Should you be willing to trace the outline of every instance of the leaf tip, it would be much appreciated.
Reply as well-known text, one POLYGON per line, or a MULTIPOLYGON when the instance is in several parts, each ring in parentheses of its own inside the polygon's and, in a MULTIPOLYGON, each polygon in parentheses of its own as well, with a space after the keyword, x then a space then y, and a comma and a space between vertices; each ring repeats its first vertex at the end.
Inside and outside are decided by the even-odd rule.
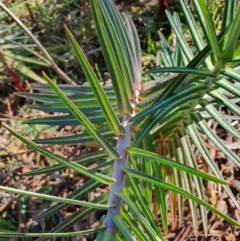
POLYGON ((67 29, 67 26, 64 22, 63 24, 63 28, 66 29, 67 29))

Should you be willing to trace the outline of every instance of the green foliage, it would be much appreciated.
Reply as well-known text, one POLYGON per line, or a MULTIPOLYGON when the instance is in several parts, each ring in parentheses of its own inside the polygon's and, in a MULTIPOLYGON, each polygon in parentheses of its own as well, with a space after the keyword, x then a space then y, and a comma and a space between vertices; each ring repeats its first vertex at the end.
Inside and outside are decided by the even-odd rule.
MULTIPOLYGON (((6 68, 13 79, 16 79, 16 75, 12 71, 12 67, 28 77, 33 79, 41 83, 46 83, 45 81, 29 68, 22 63, 26 62, 34 64, 43 65, 50 67, 55 70, 59 77, 63 79, 66 83, 71 84, 76 84, 71 79, 71 78, 66 75, 57 65, 44 46, 40 43, 38 39, 16 15, 2 3, 0 3, 0 7, 3 11, 2 10, 2 15, 5 13, 14 20, 14 24, 9 26, 5 24, 2 31, 3 33, 7 33, 11 27, 15 27, 16 24, 24 31, 28 38, 27 39, 31 39, 34 44, 29 46, 21 43, 15 42, 14 40, 24 39, 26 40, 26 36, 21 36, 16 38, 15 33, 3 39, 3 44, 10 42, 10 46, 12 48, 20 49, 26 51, 37 58, 22 56, 12 52, 6 51, 0 49, 1 54, 4 65, 5 64, 6 68), (33 51, 31 47, 36 47, 33 51), (38 48, 39 52, 36 51, 38 48), (41 52, 41 54, 38 53, 41 52)), ((27 2, 20 3, 13 7, 14 10, 18 9, 21 5, 26 3, 27 2)), ((9 43, 2 47, 9 48, 9 43)), ((3 16, 3 20, 7 17, 3 16)), ((11 30, 14 31, 14 29, 11 30)))
POLYGON ((67 114, 56 117, 36 118, 27 122, 33 124, 62 125, 63 123, 83 126, 85 131, 77 135, 30 141, 10 128, 5 124, 1 124, 11 133, 33 149, 59 164, 42 170, 35 170, 24 175, 37 175, 56 171, 69 167, 77 172, 92 178, 67 198, 57 198, 50 195, 38 194, 0 186, 0 190, 38 197, 48 200, 55 200, 59 202, 45 211, 36 219, 44 218, 57 212, 67 204, 73 203, 82 207, 48 233, 38 234, 21 234, 0 232, 0 236, 38 237, 41 241, 53 236, 73 236, 77 233, 62 233, 70 228, 75 222, 79 221, 95 209, 108 209, 107 214, 100 227, 85 231, 89 233, 98 232, 97 241, 118 240, 145 240, 162 241, 163 237, 155 216, 160 214, 163 233, 168 233, 168 212, 170 208, 172 228, 177 226, 177 218, 180 224, 183 216, 183 204, 184 198, 188 199, 195 235, 198 231, 197 210, 200 213, 205 234, 207 235, 207 215, 210 210, 230 223, 239 227, 239 223, 204 201, 206 192, 202 179, 222 185, 234 204, 239 208, 239 204, 206 147, 204 141, 206 137, 225 154, 228 159, 240 167, 240 161, 237 155, 229 149, 207 124, 206 119, 212 118, 228 132, 236 138, 240 137, 239 132, 226 121, 230 116, 219 113, 217 107, 225 107, 239 117, 240 109, 233 99, 229 99, 225 94, 230 93, 238 97, 240 96, 239 86, 240 76, 238 70, 239 46, 239 6, 236 11, 232 0, 226 0, 221 32, 218 36, 204 0, 194 0, 193 4, 198 16, 198 20, 202 29, 198 28, 186 0, 179 0, 195 47, 190 47, 183 34, 180 19, 177 14, 166 13, 176 39, 174 46, 175 50, 171 51, 170 45, 160 32, 160 42, 157 67, 149 72, 153 75, 158 75, 159 80, 152 83, 143 84, 141 77, 141 52, 139 40, 134 24, 129 17, 120 14, 111 0, 91 0, 92 11, 98 37, 111 78, 112 86, 102 87, 82 51, 70 31, 65 26, 66 34, 90 86, 71 86, 67 85, 57 86, 47 75, 43 75, 49 85, 34 85, 35 90, 43 90, 48 93, 44 97, 40 94, 18 94, 39 102, 31 108, 67 114), (48 151, 36 144, 74 144, 79 143, 100 148, 96 152, 70 162, 66 159, 48 151), (111 185, 110 191, 88 202, 78 201, 88 192, 92 191, 102 183, 111 185), (199 171, 193 148, 197 149, 212 172, 214 176, 199 171), (102 158, 96 164, 104 169, 100 174, 94 167, 85 168, 84 164, 86 160, 98 159, 100 154, 102 158), (118 140, 116 147, 113 137, 118 140), (166 198, 166 191, 170 193, 166 198))
MULTIPOLYGON (((3 75, 0 80, 5 80, 7 75, 12 79, 19 91, 23 91, 22 83, 19 73, 23 76, 25 76, 31 79, 40 83, 46 83, 43 78, 42 78, 33 71, 30 66, 38 65, 43 66, 48 66, 48 63, 36 51, 36 46, 29 43, 29 38, 23 34, 23 32, 18 27, 15 22, 8 22, 8 16, 2 11, 0 15, 0 23, 1 21, 0 30, 1 35, 0 46, 0 70, 3 75)), ((25 2, 14 5, 10 10, 14 12, 18 11, 26 2, 25 2)))

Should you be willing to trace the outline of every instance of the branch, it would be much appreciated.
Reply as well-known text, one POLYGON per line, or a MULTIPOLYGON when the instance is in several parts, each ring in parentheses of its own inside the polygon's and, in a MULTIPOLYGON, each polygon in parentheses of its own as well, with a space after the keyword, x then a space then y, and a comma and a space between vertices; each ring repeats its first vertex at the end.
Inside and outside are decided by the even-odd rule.
POLYGON ((113 167, 113 171, 112 176, 116 181, 116 183, 111 187, 108 202, 108 204, 112 204, 116 205, 113 208, 109 209, 105 220, 104 223, 106 226, 106 232, 112 234, 116 232, 115 225, 111 217, 111 215, 120 215, 120 209, 121 203, 120 199, 116 196, 116 192, 123 192, 124 179, 125 173, 122 169, 122 168, 126 166, 127 161, 128 157, 126 152, 126 148, 130 146, 131 138, 131 134, 132 134, 130 126, 127 126, 127 123, 130 118, 131 117, 124 117, 123 120, 123 126, 126 132, 126 134, 125 135, 120 137, 118 142, 117 145, 117 153, 123 158, 115 160, 113 167))

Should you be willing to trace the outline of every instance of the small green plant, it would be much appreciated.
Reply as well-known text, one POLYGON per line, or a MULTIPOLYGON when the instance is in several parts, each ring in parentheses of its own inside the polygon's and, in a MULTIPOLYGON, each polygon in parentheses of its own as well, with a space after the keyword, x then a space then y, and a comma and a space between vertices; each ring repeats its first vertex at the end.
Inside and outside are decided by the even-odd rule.
POLYGON ((240 109, 236 103, 237 99, 229 99, 224 93, 230 93, 239 98, 239 41, 240 7, 236 9, 237 1, 229 0, 225 1, 221 32, 217 35, 208 9, 204 0, 192 0, 202 30, 197 27, 186 0, 179 1, 195 47, 191 49, 182 33, 180 20, 177 14, 166 13, 176 38, 175 51, 171 51, 168 43, 163 35, 159 32, 161 44, 158 55, 158 67, 148 72, 159 75, 169 73, 168 78, 161 79, 153 84, 143 84, 141 77, 141 52, 139 40, 134 24, 128 16, 120 14, 111 0, 91 0, 92 11, 97 33, 104 57, 111 77, 112 85, 102 87, 87 59, 69 29, 65 25, 65 31, 90 86, 74 86, 64 85, 58 86, 44 73, 44 77, 49 85, 35 85, 34 89, 46 92, 46 95, 23 93, 18 94, 40 103, 31 107, 45 111, 64 113, 64 115, 28 120, 27 124, 62 125, 81 125, 85 130, 80 134, 47 139, 29 140, 2 123, 5 128, 27 145, 59 164, 30 172, 23 175, 39 175, 71 168, 91 179, 66 198, 31 192, 0 186, 1 190, 58 202, 35 218, 39 220, 52 215, 70 203, 81 207, 69 217, 49 232, 40 234, 0 232, 0 236, 37 237, 42 241, 54 237, 63 237, 97 233, 96 241, 131 240, 146 240, 163 241, 163 233, 168 233, 169 223, 168 209, 170 212, 172 229, 182 222, 184 198, 187 198, 190 207, 194 232, 198 233, 197 214, 199 210, 205 235, 208 236, 207 215, 209 210, 234 225, 240 227, 238 222, 221 212, 205 201, 205 191, 202 179, 222 185, 236 207, 239 208, 239 204, 206 147, 204 141, 206 137, 225 154, 228 159, 240 166, 239 157, 229 149, 207 124, 206 119, 212 118, 224 129, 236 138, 240 137, 239 133, 226 119, 233 117, 219 113, 216 108, 222 105, 236 115, 240 115, 240 109), (45 149, 37 144, 59 144, 66 145, 80 143, 89 146, 99 147, 98 151, 82 156, 70 161, 45 149), (62 233, 96 209, 107 210, 107 215, 101 219, 101 226, 84 231, 62 233), (80 201, 85 195, 102 184, 111 185, 110 191, 97 197, 90 202, 80 201), (192 147, 197 149, 215 176, 199 171, 192 147), (86 168, 84 164, 96 160, 100 160, 86 168), (158 214, 161 218, 161 230, 157 218, 158 214), (96 167, 102 167, 102 172, 96 172, 96 167))

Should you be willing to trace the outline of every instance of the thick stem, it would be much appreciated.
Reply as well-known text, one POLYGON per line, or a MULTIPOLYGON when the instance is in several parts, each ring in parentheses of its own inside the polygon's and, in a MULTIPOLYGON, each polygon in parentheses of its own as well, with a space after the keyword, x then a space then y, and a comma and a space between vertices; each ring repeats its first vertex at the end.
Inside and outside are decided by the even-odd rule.
POLYGON ((120 137, 118 142, 117 145, 117 152, 120 154, 121 158, 114 161, 112 177, 116 180, 116 183, 111 187, 110 191, 110 195, 108 201, 109 204, 113 204, 115 205, 113 208, 109 209, 106 218, 104 222, 106 226, 106 232, 112 234, 116 232, 115 224, 114 223, 111 217, 112 214, 119 215, 120 213, 120 207, 121 203, 119 198, 116 195, 116 191, 121 192, 123 191, 124 180, 125 172, 121 169, 126 165, 128 157, 126 152, 126 148, 130 146, 131 138, 131 127, 126 125, 130 117, 124 117, 123 122, 123 126, 126 132, 126 134, 125 135, 120 137))

